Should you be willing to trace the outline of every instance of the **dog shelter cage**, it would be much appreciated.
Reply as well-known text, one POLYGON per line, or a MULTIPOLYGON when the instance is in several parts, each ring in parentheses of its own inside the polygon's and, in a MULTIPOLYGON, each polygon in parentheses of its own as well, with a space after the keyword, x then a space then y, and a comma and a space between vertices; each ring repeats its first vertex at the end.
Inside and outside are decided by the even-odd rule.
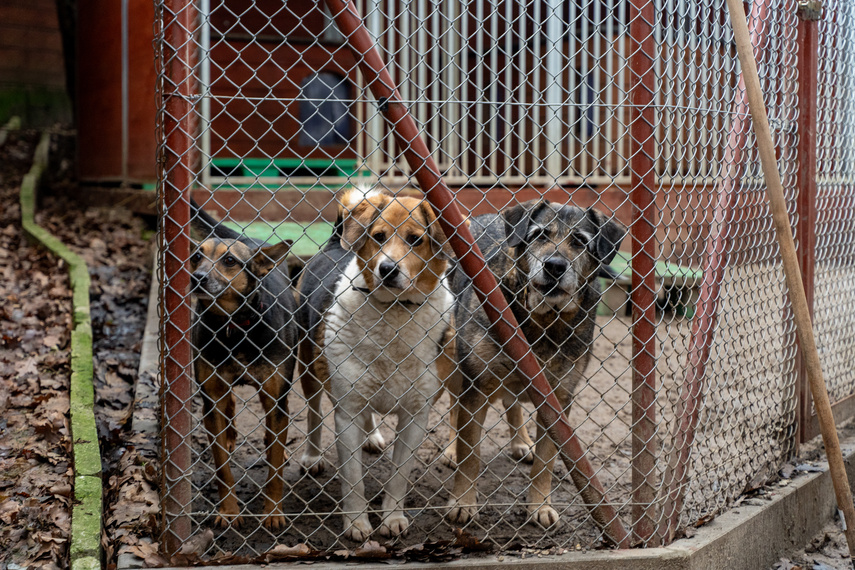
MULTIPOLYGON (((556 528, 544 529, 528 522, 524 507, 529 467, 510 456, 502 406, 490 410, 482 439, 481 514, 462 530, 499 549, 525 547, 559 551, 614 543, 614 524, 630 533, 621 546, 667 544, 682 527, 724 510, 745 490, 763 482, 807 440, 818 434, 796 338, 724 0, 557 0, 452 2, 359 0, 347 10, 357 14, 401 99, 459 208, 467 215, 490 213, 534 197, 599 210, 629 227, 598 310, 591 361, 567 415, 591 471, 587 481, 604 492, 598 505, 586 501, 565 465, 557 465, 551 501, 562 518, 556 528)), ((198 384, 193 382, 192 306, 187 265, 191 252, 188 197, 255 239, 295 241, 290 263, 296 272, 331 236, 340 192, 359 186, 379 186, 402 195, 423 189, 395 138, 401 120, 386 121, 389 99, 377 96, 365 73, 370 54, 342 22, 338 3, 254 0, 173 0, 156 2, 162 232, 159 252, 162 401, 163 540, 168 551, 205 529, 216 531, 209 555, 227 551, 257 556, 277 544, 305 543, 320 551, 351 544, 342 537, 336 469, 317 476, 304 473, 293 459, 286 465, 285 529, 273 532, 259 524, 265 466, 264 413, 248 386, 234 386, 238 434, 230 459, 245 524, 224 530, 213 526, 219 500, 198 384)), ((855 114, 854 7, 842 1, 751 0, 746 7, 823 364, 838 421, 854 415, 852 231, 855 166, 852 160, 855 114)), ((454 538, 455 526, 442 517, 454 471, 438 460, 447 441, 449 401, 446 395, 433 408, 428 436, 419 448, 406 502, 411 534, 395 541, 399 547, 454 538)), ((306 403, 297 382, 288 396, 291 419, 288 448, 298 458, 306 438, 306 403)), ((370 496, 391 469, 387 451, 364 459, 370 496)), ((328 459, 337 465, 327 424, 328 459)), ((535 408, 523 404, 532 428, 535 408)))

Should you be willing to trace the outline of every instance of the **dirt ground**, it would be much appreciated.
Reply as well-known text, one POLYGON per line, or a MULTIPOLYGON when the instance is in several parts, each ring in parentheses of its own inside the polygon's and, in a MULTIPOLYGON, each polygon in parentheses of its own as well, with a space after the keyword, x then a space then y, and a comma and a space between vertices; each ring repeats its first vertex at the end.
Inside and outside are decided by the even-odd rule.
POLYGON ((801 550, 783 558, 773 566, 771 570, 853 570, 853 564, 849 555, 849 551, 845 536, 839 521, 835 521, 828 524, 801 550))
MULTIPOLYGON (((548 532, 526 522, 525 510, 520 502, 525 500, 530 466, 512 459, 504 448, 508 444, 507 429, 500 417, 501 409, 490 409, 486 423, 489 428, 482 444, 482 455, 486 464, 478 487, 487 504, 476 522, 465 527, 466 531, 480 538, 487 537, 501 549, 518 544, 533 548, 599 546, 599 534, 579 500, 564 466, 557 465, 555 473, 556 493, 552 500, 562 515, 563 524, 548 532)), ((339 483, 332 468, 316 478, 302 473, 296 460, 301 454, 306 431, 305 402, 297 386, 288 400, 293 419, 289 434, 292 457, 286 468, 286 480, 292 485, 285 504, 292 525, 287 534, 274 538, 254 520, 239 532, 230 530, 215 539, 216 547, 232 551, 264 551, 276 543, 288 544, 303 543, 320 550, 354 546, 339 536, 343 529, 340 515, 336 514, 336 505, 340 498, 339 483)), ((629 487, 619 477, 629 471, 628 387, 613 379, 608 386, 590 386, 577 395, 579 436, 591 443, 592 462, 602 467, 599 475, 613 501, 624 503, 629 500, 629 487)), ((444 395, 431 411, 431 432, 417 453, 418 463, 411 476, 412 487, 407 504, 412 525, 407 537, 396 542, 402 547, 430 540, 453 540, 454 527, 443 520, 442 511, 454 473, 437 459, 447 442, 448 395, 444 395)), ((259 490, 266 473, 263 460, 263 413, 252 388, 239 387, 238 430, 246 438, 239 442, 233 465, 242 498, 250 514, 260 513, 259 490)), ((616 377, 625 371, 631 340, 625 333, 626 320, 619 319, 606 324, 596 350, 616 377), (623 354, 622 365, 612 353, 623 354)), ((217 496, 209 453, 203 452, 195 465, 193 480, 201 491, 193 507, 200 517, 213 512, 217 496)), ((391 465, 388 448, 382 455, 366 454, 366 491, 371 508, 379 509, 381 484, 390 475, 391 465)), ((322 443, 327 449, 326 457, 332 466, 336 465, 331 404, 325 397, 326 424, 322 443)), ((388 444, 393 438, 394 418, 388 418, 380 427, 388 444)), ((203 429, 194 431, 195 450, 205 450, 208 445, 203 429)), ((200 523, 211 529, 212 517, 206 516, 200 523)), ((534 417, 529 420, 530 433, 534 436, 534 417)))

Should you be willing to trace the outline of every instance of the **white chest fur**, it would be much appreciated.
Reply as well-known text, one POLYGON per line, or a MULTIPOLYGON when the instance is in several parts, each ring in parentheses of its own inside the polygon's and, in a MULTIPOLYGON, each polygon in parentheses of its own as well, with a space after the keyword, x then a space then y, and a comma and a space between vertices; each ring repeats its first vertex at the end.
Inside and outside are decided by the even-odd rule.
POLYGON ((420 303, 380 303, 356 288, 365 287, 355 259, 346 269, 336 288, 335 301, 326 314, 324 352, 329 367, 331 396, 338 402, 345 399, 352 403, 367 405, 380 415, 390 413, 402 406, 409 409, 422 407, 439 393, 441 382, 437 375, 435 361, 439 353, 441 340, 450 318, 453 299, 444 278, 437 288, 420 303))

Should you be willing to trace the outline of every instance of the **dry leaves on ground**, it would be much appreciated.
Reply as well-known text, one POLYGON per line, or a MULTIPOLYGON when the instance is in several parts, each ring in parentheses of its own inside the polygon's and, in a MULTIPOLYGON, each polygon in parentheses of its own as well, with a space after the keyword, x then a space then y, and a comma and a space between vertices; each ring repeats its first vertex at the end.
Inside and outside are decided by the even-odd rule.
POLYGON ((68 418, 69 352, 71 317, 71 295, 66 271, 57 260, 42 249, 29 245, 21 234, 18 195, 21 177, 28 170, 35 139, 33 132, 9 139, 0 151, 0 260, 0 425, 0 566, 7 568, 66 568, 71 521, 70 514, 73 477, 71 458, 71 436, 68 418))

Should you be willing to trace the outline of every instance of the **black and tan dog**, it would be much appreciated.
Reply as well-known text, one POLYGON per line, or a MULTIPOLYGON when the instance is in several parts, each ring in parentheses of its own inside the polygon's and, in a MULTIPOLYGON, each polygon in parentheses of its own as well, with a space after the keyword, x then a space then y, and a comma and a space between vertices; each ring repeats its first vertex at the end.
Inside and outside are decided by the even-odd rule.
MULTIPOLYGON (((611 262, 627 229, 594 209, 587 210, 536 199, 505 210, 499 214, 487 214, 472 219, 471 230, 502 290, 558 399, 566 411, 571 403, 573 391, 582 378, 590 357, 589 351, 594 335, 596 308, 601 295, 598 277, 602 267, 611 262)), ((459 402, 457 455, 459 465, 449 503, 448 517, 452 522, 465 523, 476 515, 476 483, 480 467, 480 442, 488 401, 502 399, 506 401, 527 400, 528 383, 502 349, 502 344, 492 331, 485 313, 469 282, 457 270, 451 287, 457 298, 454 318, 457 328, 457 358, 463 379, 459 402)), ((546 528, 558 522, 558 513, 550 505, 552 471, 557 450, 539 422, 528 500, 530 518, 546 528)))
POLYGON ((236 430, 233 425, 236 408, 233 386, 241 381, 256 385, 266 416, 265 442, 269 472, 264 490, 264 526, 272 531, 284 528, 285 522, 281 507, 284 492, 283 467, 285 460, 288 423, 287 397, 292 383, 295 364, 298 331, 294 316, 296 303, 288 275, 278 267, 289 251, 292 242, 287 241, 272 245, 245 237, 222 225, 193 203, 193 228, 204 236, 191 259, 191 292, 196 300, 192 338, 195 351, 194 365, 196 380, 202 390, 204 407, 204 425, 211 439, 220 500, 216 524, 222 527, 241 524, 240 509, 234 488, 235 482, 229 464, 229 455, 235 448, 236 430))

